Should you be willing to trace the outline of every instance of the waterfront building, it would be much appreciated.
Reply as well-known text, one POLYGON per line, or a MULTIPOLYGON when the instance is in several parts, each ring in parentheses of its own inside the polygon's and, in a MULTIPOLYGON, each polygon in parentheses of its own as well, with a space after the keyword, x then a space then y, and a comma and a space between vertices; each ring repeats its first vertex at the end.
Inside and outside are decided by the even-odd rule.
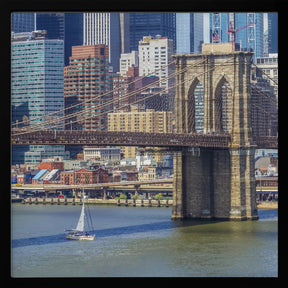
POLYGON ((172 73, 173 69, 172 65, 168 65, 172 60, 172 55, 174 52, 173 44, 173 40, 166 37, 161 37, 161 35, 157 35, 154 39, 152 36, 144 36, 142 40, 139 41, 139 45, 138 49, 139 53, 139 76, 144 76, 153 75, 159 77, 159 86, 168 89, 169 86, 172 86, 173 82, 173 79, 165 79, 172 73))
POLYGON ((83 29, 83 45, 91 45, 104 44, 108 45, 109 49, 109 61, 113 68, 113 72, 119 72, 119 62, 120 54, 129 52, 128 49, 128 43, 126 38, 129 36, 128 31, 128 22, 126 18, 127 17, 126 13, 118 13, 84 13, 83 24, 84 25, 83 29))
POLYGON ((105 113, 111 110, 112 108, 111 104, 103 105, 113 98, 109 92, 110 90, 109 61, 109 54, 108 45, 100 44, 97 45, 90 45, 72 46, 72 55, 70 58, 69 65, 64 67, 64 90, 65 108, 74 107, 66 110, 66 117, 71 114, 78 113, 77 115, 68 119, 66 123, 66 129, 99 130, 107 130, 107 117, 105 113), (84 120, 79 124, 74 123, 72 122, 80 119, 84 120), (83 102, 84 104, 76 106, 75 105, 83 102))
MULTIPOLYGON (((59 117, 63 116, 64 101, 63 96, 63 78, 64 56, 64 45, 63 40, 46 38, 46 31, 31 31, 33 32, 12 33, 11 44, 11 92, 12 122, 19 123, 19 127, 27 125, 38 125, 48 119, 46 115, 50 113, 56 113, 51 117, 59 117)), ((69 159, 69 152, 65 152, 65 148, 63 145, 47 146, 32 145, 28 151, 28 147, 19 149, 16 146, 13 151, 12 163, 22 163, 39 165, 42 158, 57 156, 62 156, 69 159)), ((63 129, 62 125, 54 129, 63 129)))
POLYGON ((204 13, 176 13, 176 48, 177 54, 201 53, 201 48, 204 41, 204 13))
POLYGON ((62 171, 60 174, 60 184, 63 185, 79 185, 92 184, 103 183, 107 183, 109 179, 108 172, 109 171, 100 167, 98 167, 94 169, 86 169, 82 168, 78 170, 74 171, 62 171))
POLYGON ((167 37, 173 41, 174 49, 176 48, 176 13, 172 12, 150 12, 152 13, 144 12, 136 12, 132 13, 129 13, 130 21, 129 20, 130 26, 130 51, 134 50, 138 50, 138 44, 141 39, 145 36, 150 36, 154 37, 157 35, 161 35, 167 37))

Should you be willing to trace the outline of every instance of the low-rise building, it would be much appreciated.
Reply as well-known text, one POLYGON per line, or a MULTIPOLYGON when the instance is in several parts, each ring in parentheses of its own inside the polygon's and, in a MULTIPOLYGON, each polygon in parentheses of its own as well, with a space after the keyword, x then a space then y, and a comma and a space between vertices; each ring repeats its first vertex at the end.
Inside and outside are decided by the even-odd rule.
POLYGON ((142 171, 138 173, 138 177, 139 181, 153 180, 156 179, 156 167, 148 167, 142 170, 142 171))
POLYGON ((117 147, 108 147, 104 148, 94 147, 85 147, 83 150, 84 158, 85 162, 87 160, 97 160, 104 161, 115 162, 120 161, 121 157, 121 149, 117 147))
POLYGON ((39 164, 38 169, 49 169, 47 170, 51 171, 55 169, 62 170, 64 169, 64 166, 63 161, 58 161, 61 159, 50 158, 52 159, 43 159, 41 163, 39 164))
POLYGON ((72 185, 76 184, 78 185, 103 183, 107 183, 109 179, 108 174, 108 170, 98 167, 98 168, 91 170, 85 169, 83 168, 76 171, 65 171, 61 172, 60 177, 60 184, 65 185, 72 185))

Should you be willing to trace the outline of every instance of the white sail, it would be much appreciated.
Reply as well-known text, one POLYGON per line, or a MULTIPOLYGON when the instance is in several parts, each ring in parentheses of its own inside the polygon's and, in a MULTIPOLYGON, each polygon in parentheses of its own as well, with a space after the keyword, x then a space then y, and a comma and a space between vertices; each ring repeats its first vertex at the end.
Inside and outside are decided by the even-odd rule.
POLYGON ((84 223, 85 213, 84 200, 83 203, 82 208, 78 223, 76 229, 76 230, 80 231, 84 231, 84 223))

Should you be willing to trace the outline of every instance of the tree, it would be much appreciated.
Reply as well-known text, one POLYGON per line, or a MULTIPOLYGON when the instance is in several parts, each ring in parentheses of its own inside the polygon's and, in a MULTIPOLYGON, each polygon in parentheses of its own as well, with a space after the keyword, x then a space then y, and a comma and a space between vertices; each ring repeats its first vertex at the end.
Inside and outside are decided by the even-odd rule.
POLYGON ((163 198, 164 198, 162 194, 158 193, 160 194, 156 194, 154 198, 156 200, 163 200, 163 198))

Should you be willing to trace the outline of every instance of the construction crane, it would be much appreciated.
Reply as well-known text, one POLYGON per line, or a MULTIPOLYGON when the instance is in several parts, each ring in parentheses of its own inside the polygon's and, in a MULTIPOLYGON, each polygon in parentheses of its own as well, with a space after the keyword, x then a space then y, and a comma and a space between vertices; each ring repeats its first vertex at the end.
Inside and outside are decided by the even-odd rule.
POLYGON ((231 39, 233 52, 235 49, 235 34, 239 31, 247 28, 256 24, 256 22, 249 23, 249 24, 243 27, 235 29, 233 26, 233 21, 230 21, 230 27, 228 29, 227 33, 231 33, 231 39))

